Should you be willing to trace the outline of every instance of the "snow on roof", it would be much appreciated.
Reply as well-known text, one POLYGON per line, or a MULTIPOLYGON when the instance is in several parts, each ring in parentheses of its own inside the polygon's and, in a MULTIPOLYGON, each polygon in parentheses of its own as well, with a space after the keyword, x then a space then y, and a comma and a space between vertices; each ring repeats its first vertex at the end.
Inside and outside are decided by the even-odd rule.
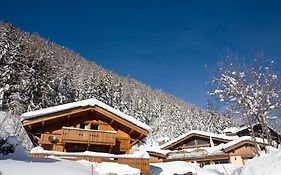
POLYGON ((222 139, 227 140, 233 140, 239 138, 238 136, 228 136, 224 134, 219 134, 207 132, 196 130, 192 130, 188 132, 187 133, 180 136, 166 143, 161 146, 162 149, 182 139, 183 139, 188 136, 194 134, 203 135, 209 137, 222 139))
POLYGON ((89 106, 98 106, 130 122, 148 131, 148 132, 152 132, 152 128, 144 123, 143 123, 132 117, 108 105, 98 100, 94 99, 87 99, 89 100, 84 100, 56 106, 42 109, 25 113, 21 115, 22 120, 28 119, 35 118, 40 116, 49 114, 66 110, 78 107, 89 106))
MULTIPOLYGON (((218 146, 220 146, 224 149, 225 149, 232 146, 244 141, 253 141, 253 138, 250 136, 241 136, 243 137, 239 137, 239 138, 229 142, 225 144, 221 144, 218 146)), ((265 138, 264 142, 263 139, 258 137, 256 137, 257 144, 258 143, 263 144, 267 144, 267 140, 265 138)))
POLYGON ((236 133, 239 128, 235 127, 230 127, 232 128, 226 128, 222 131, 225 133, 236 133))
POLYGON ((223 154, 222 147, 223 144, 220 145, 212 147, 204 147, 194 148, 190 148, 179 150, 164 150, 159 148, 161 147, 157 146, 147 148, 141 151, 144 151, 161 154, 167 156, 168 160, 170 158, 179 158, 186 157, 184 158, 191 157, 199 157, 202 155, 206 156, 207 155, 223 154))
MULTIPOLYGON (((243 126, 242 126, 238 128, 237 129, 235 133, 241 132, 242 130, 249 129, 249 126, 245 125, 243 126)), ((275 131, 272 127, 268 126, 267 125, 268 128, 274 131, 275 131)), ((256 127, 254 126, 259 125, 259 123, 255 123, 254 125, 253 123, 253 127, 256 127)))
POLYGON ((148 152, 153 152, 158 153, 164 155, 168 154, 167 153, 171 152, 171 150, 164 150, 159 148, 161 147, 157 146, 153 146, 155 147, 146 148, 141 150, 148 152))
MULTIPOLYGON (((237 129, 235 132, 236 133, 240 132, 240 131, 250 128, 247 126, 242 126, 238 128, 237 129)), ((255 123, 253 126, 256 125, 255 123)))
MULTIPOLYGON (((241 137, 238 137, 238 138, 227 143, 211 147, 207 147, 191 148, 179 150, 164 150, 159 148, 161 147, 153 147, 145 149, 145 151, 149 152, 153 152, 158 153, 164 155, 166 155, 168 159, 170 158, 174 159, 175 158, 184 158, 193 157, 208 156, 213 155, 224 154, 223 150, 239 143, 245 141, 253 141, 253 139, 249 136, 245 136, 241 137)), ((264 143, 262 138, 258 138, 258 136, 256 139, 258 143, 264 143)), ((266 140, 265 143, 267 143, 266 140)))
POLYGON ((199 147, 201 148, 185 149, 176 151, 172 151, 166 154, 167 155, 167 159, 180 159, 193 158, 197 158, 206 157, 214 155, 224 155, 225 153, 218 147, 199 147))
POLYGON ((166 142, 170 140, 170 138, 166 136, 165 137, 161 137, 156 139, 157 142, 166 142))
POLYGON ((39 146, 32 149, 31 149, 30 153, 33 154, 44 154, 58 156, 93 156, 97 157, 114 158, 149 158, 149 154, 147 152, 143 151, 139 151, 132 154, 124 154, 118 155, 106 153, 98 152, 87 151, 83 152, 63 152, 44 150, 41 146, 40 148, 39 146))

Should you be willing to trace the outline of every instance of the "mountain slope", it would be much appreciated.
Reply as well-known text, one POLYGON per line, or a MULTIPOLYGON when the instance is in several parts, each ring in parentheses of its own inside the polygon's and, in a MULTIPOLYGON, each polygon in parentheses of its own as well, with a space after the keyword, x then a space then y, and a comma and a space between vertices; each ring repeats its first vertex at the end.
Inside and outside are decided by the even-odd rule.
POLYGON ((227 118, 222 118, 212 112, 208 112, 194 105, 188 104, 160 90, 155 90, 129 77, 122 77, 99 66, 83 58, 76 53, 63 47, 41 38, 36 34, 31 34, 23 32, 8 24, 0 22, 0 99, 0 103, 2 110, 8 111, 17 116, 24 112, 65 103, 91 98, 95 98, 140 120, 153 127, 154 131, 152 137, 168 136, 173 138, 189 130, 194 129, 216 131, 220 131, 232 122, 227 118))

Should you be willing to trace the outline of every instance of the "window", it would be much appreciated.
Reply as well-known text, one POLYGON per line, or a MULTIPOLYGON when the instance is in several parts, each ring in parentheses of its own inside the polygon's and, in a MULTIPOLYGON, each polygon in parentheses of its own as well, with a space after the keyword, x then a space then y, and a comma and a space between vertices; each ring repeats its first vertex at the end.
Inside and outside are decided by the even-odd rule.
POLYGON ((85 123, 81 123, 79 127, 81 129, 85 129, 85 125, 86 127, 85 123))
POLYGON ((200 166, 201 168, 206 165, 210 165, 211 164, 210 161, 202 161, 204 162, 200 162, 200 166))
POLYGON ((195 146, 195 140, 192 140, 188 142, 184 145, 189 146, 195 146))
POLYGON ((197 140, 197 143, 198 145, 209 144, 209 142, 204 140, 197 140))
POLYGON ((229 160, 225 159, 226 160, 217 160, 213 162, 216 164, 225 164, 229 163, 229 160))
POLYGON ((94 130, 98 130, 98 126, 100 125, 96 124, 91 124, 91 128, 90 129, 94 130))

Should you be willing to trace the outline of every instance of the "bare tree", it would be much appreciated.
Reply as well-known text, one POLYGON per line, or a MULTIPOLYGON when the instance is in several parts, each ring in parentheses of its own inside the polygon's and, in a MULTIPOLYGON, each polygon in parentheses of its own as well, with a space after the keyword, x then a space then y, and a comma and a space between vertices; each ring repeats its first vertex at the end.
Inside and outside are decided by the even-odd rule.
POLYGON ((212 81, 215 86, 215 90, 209 93, 214 96, 222 102, 229 106, 235 107, 236 113, 240 113, 244 117, 244 121, 248 126, 251 131, 254 141, 255 139, 255 134, 252 126, 253 122, 257 122, 261 125, 262 131, 262 137, 267 139, 267 140, 270 145, 272 144, 272 140, 268 131, 268 123, 267 118, 271 113, 279 108, 281 104, 280 93, 281 92, 280 85, 280 81, 277 75, 274 71, 274 61, 269 61, 265 59, 261 56, 256 56, 250 63, 246 64, 236 64, 228 60, 238 60, 231 54, 226 55, 226 61, 219 64, 219 70, 218 74, 213 77, 212 81))

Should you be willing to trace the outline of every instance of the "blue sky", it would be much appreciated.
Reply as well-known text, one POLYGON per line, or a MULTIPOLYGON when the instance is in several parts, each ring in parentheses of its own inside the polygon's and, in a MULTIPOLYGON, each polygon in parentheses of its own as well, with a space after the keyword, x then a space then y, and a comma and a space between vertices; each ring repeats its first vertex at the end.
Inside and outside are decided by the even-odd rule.
POLYGON ((163 1, 136 0, 72 1, 19 1, 1 1, 0 19, 12 23, 23 30, 29 32, 36 32, 43 37, 73 50, 102 66, 124 76, 128 75, 154 88, 161 89, 188 102, 204 107, 208 98, 207 92, 209 88, 206 83, 209 79, 209 69, 215 68, 216 64, 229 48, 235 53, 245 58, 251 57, 258 52, 263 52, 266 57, 281 60, 281 1, 219 0, 177 0, 163 1))

